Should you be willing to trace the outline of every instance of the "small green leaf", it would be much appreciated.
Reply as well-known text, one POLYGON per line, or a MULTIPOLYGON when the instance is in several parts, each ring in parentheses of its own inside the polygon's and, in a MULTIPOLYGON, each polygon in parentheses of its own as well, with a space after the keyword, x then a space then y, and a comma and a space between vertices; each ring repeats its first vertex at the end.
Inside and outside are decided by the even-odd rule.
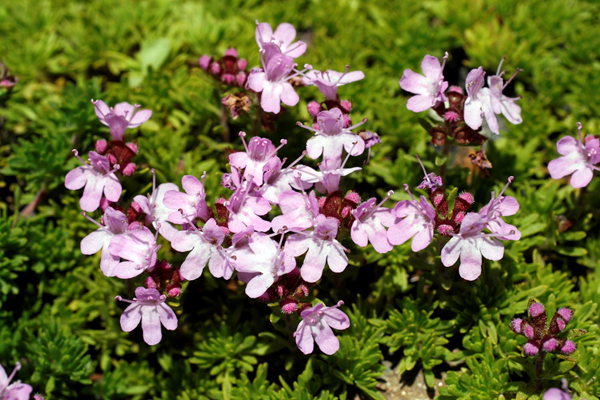
POLYGON ((558 247, 557 252, 562 255, 573 257, 581 257, 587 255, 588 253, 586 249, 581 247, 558 247))

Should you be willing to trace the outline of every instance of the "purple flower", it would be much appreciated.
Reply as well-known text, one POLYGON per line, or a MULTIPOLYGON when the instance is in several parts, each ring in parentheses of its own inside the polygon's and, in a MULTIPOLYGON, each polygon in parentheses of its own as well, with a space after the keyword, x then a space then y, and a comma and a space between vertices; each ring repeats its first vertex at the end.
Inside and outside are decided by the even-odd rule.
POLYGON ((448 82, 444 81, 443 70, 449 54, 446 52, 441 66, 438 58, 426 54, 420 65, 425 76, 418 74, 409 69, 404 70, 403 76, 399 82, 401 88, 406 91, 416 94, 407 101, 407 108, 414 112, 419 112, 424 111, 432 107, 438 102, 444 102, 446 99, 444 93, 448 86, 448 82))
MULTIPOLYGON (((185 175, 182 179, 182 186, 186 193, 183 193, 176 190, 167 191, 164 196, 164 205, 171 210, 177 210, 169 214, 168 219, 171 222, 177 224, 183 224, 187 223, 195 218, 199 218, 205 221, 209 216, 209 211, 205 200, 206 194, 203 183, 195 177, 191 175, 185 175)), ((202 177, 203 181, 206 173, 204 173, 202 177)))
POLYGON ((278 244, 265 234, 255 232, 251 237, 248 243, 249 249, 245 254, 236 256, 235 265, 235 269, 239 272, 253 274, 246 287, 245 293, 252 298, 256 298, 264 294, 277 278, 292 271, 296 267, 296 262, 294 257, 281 248, 281 243, 278 244))
POLYGON ((393 211, 395 218, 401 218, 403 219, 390 227, 387 233, 388 240, 393 245, 399 245, 404 243, 411 238, 413 238, 411 247, 414 252, 422 250, 430 244, 434 233, 436 212, 434 208, 430 205, 425 196, 421 196, 420 203, 414 198, 406 184, 405 188, 413 200, 404 200, 397 203, 393 211))
POLYGON ((266 112, 279 113, 281 109, 280 104, 282 102, 289 106, 294 106, 299 102, 299 97, 288 80, 290 77, 290 73, 294 67, 294 62, 293 58, 282 54, 272 56, 268 62, 264 69, 254 68, 248 77, 247 87, 258 93, 262 92, 261 99, 261 108, 266 112))
POLYGON ((362 71, 355 71, 349 72, 349 66, 346 66, 346 70, 344 73, 331 70, 326 70, 325 72, 312 70, 306 73, 304 81, 309 85, 316 85, 327 100, 338 100, 337 91, 338 87, 346 84, 364 79, 365 75, 362 71))
POLYGON ((482 67, 470 71, 466 79, 466 89, 468 97, 464 105, 464 116, 466 124, 471 128, 475 130, 479 129, 482 124, 484 115, 491 131, 499 135, 499 126, 494 111, 490 89, 483 87, 485 81, 484 77, 485 73, 482 67))
POLYGON ((139 275, 146 270, 154 267, 157 257, 157 252, 160 247, 156 242, 156 238, 148 228, 142 225, 141 229, 136 228, 130 231, 129 235, 122 235, 114 236, 109 245, 109 251, 113 256, 117 256, 128 261, 121 262, 113 268, 114 275, 122 279, 128 279, 139 275))
POLYGON ((92 98, 92 103, 95 107, 95 112, 102 124, 109 126, 113 141, 114 140, 122 141, 127 128, 134 128, 139 126, 148 120, 152 116, 152 111, 144 109, 140 110, 140 105, 136 105, 134 106, 126 102, 116 104, 114 108, 109 108, 106 103, 101 100, 94 101, 92 98))
POLYGON ((109 206, 105 211, 103 219, 104 226, 89 218, 93 222, 100 228, 85 237, 81 242, 80 246, 82 254, 89 255, 97 253, 102 248, 100 267, 103 273, 109 277, 115 276, 114 272, 114 268, 119 264, 120 258, 109 253, 109 244, 114 237, 120 235, 125 235, 129 233, 128 228, 129 224, 126 215, 120 211, 115 210, 109 206))
POLYGON ((339 340, 334 334, 331 328, 339 330, 347 329, 350 325, 350 321, 348 317, 345 313, 338 309, 345 302, 339 301, 336 306, 326 307, 320 303, 301 312, 302 321, 299 324, 294 334, 298 348, 305 354, 309 354, 313 352, 315 340, 322 352, 328 355, 334 354, 339 348, 339 340))
POLYGON ((394 248, 388 239, 385 227, 389 227, 394 224, 395 218, 391 210, 380 206, 394 193, 390 190, 387 197, 378 204, 376 204, 376 199, 372 198, 359 205, 352 213, 355 219, 351 227, 351 237, 354 243, 361 247, 366 247, 370 241, 374 249, 379 253, 385 253, 394 248))
POLYGON ((500 193, 496 199, 495 194, 496 193, 492 192, 492 198, 489 203, 480 210, 479 213, 483 218, 487 220, 486 226, 493 234, 500 235, 496 238, 503 240, 519 240, 521 236, 520 231, 513 225, 508 224, 500 217, 514 215, 519 209, 519 203, 514 197, 508 196, 502 196, 508 185, 515 179, 511 176, 508 180, 508 182, 500 193), (506 235, 502 234, 509 233, 506 235))
POLYGON ((19 382, 21 381, 16 381, 10 385, 10 383, 17 371, 21 369, 21 364, 17 362, 14 369, 8 377, 4 369, 0 363, 0 400, 28 400, 32 390, 32 388, 30 385, 19 382))
POLYGON ((311 283, 318 281, 321 278, 326 262, 333 272, 340 273, 345 269, 348 264, 348 259, 345 253, 345 249, 336 239, 339 223, 337 219, 333 218, 329 218, 321 214, 316 217, 314 224, 314 230, 311 232, 303 232, 292 235, 286 240, 285 247, 286 252, 296 257, 306 253, 305 259, 301 269, 301 275, 304 280, 311 283))
MULTIPOLYGON (((491 101, 495 114, 503 114, 507 120, 513 124, 520 124, 522 121, 521 114, 521 108, 515 103, 521 98, 510 98, 502 94, 503 89, 510 83, 519 72, 523 71, 522 69, 518 69, 509 80, 505 84, 502 78, 504 71, 501 71, 501 67, 505 57, 503 57, 498 67, 496 75, 488 77, 488 85, 490 89, 491 101)), ((492 131, 497 134, 500 132, 492 131)))
POLYGON ((153 188, 152 195, 148 195, 147 197, 139 195, 134 197, 134 201, 138 204, 141 209, 146 215, 146 222, 152 224, 165 239, 172 241, 173 236, 179 231, 168 222, 169 215, 173 212, 164 203, 165 194, 170 191, 179 192, 179 188, 174 183, 165 183, 156 187, 154 170, 152 170, 153 176, 153 188))
POLYGON ((423 181, 416 189, 428 189, 430 193, 433 193, 438 187, 443 186, 443 182, 441 178, 434 173, 427 173, 425 168, 418 155, 416 155, 417 160, 422 168, 424 175, 423 181))
POLYGON ((160 342, 162 337, 161 328, 161 323, 167 330, 175 330, 178 324, 176 315, 170 307, 165 302, 166 296, 161 294, 155 289, 146 289, 142 287, 138 287, 135 291, 135 296, 133 301, 125 300, 120 296, 116 296, 114 299, 132 304, 125 309, 120 319, 121 329, 126 332, 130 332, 137 327, 141 320, 144 340, 148 345, 154 345, 160 342))
POLYGON ((230 165, 238 169, 244 169, 244 173, 243 177, 247 179, 252 179, 257 186, 263 185, 263 176, 265 168, 270 159, 274 157, 278 149, 288 142, 282 138, 280 146, 276 148, 269 139, 257 137, 252 137, 247 146, 244 138, 246 135, 245 131, 239 133, 245 148, 246 152, 236 152, 229 155, 230 165))
POLYGON ((314 129, 298 123, 298 125, 304 128, 316 132, 314 136, 307 141, 307 153, 309 157, 315 159, 323 154, 323 159, 336 161, 338 165, 342 162, 342 150, 345 149, 347 153, 353 156, 357 156, 362 154, 365 148, 364 140, 358 135, 354 134, 351 130, 365 123, 367 118, 355 125, 344 129, 344 120, 342 112, 339 108, 333 108, 332 110, 320 112, 317 116, 317 121, 319 126, 319 130, 314 129))
POLYGON ((481 274, 482 256, 489 260, 497 261, 503 258, 504 248, 502 243, 492 237, 495 236, 509 236, 508 231, 504 235, 492 234, 485 234, 482 232, 486 225, 487 219, 476 213, 468 213, 462 221, 459 234, 453 236, 447 244, 443 247, 441 254, 441 259, 444 266, 449 267, 455 264, 459 257, 461 262, 459 269, 460 276, 465 280, 472 281, 478 278, 481 274))
POLYGON ((346 176, 361 169, 360 167, 344 168, 345 165, 350 155, 350 152, 340 167, 337 160, 329 159, 325 159, 318 165, 321 171, 317 171, 307 166, 300 166, 296 168, 297 175, 301 181, 310 184, 315 184, 316 189, 320 192, 329 194, 338 190, 340 182, 342 176, 346 176))
MULTIPOLYGON (((300 41, 293 43, 296 36, 296 31, 292 24, 286 23, 281 23, 276 29, 274 33, 271 26, 269 23, 259 23, 256 20, 257 26, 255 32, 255 37, 260 50, 265 54, 265 58, 270 55, 274 55, 280 53, 293 59, 299 57, 305 53, 307 47, 306 43, 300 41)), ((268 64, 269 59, 265 60, 268 64)))
POLYGON ((253 226, 256 231, 265 232, 271 228, 271 223, 259 217, 271 211, 272 207, 268 200, 261 197, 254 190, 255 187, 252 181, 246 181, 230 198, 224 205, 226 206, 229 211, 228 227, 231 232, 235 233, 243 231, 249 226, 253 226))
POLYGON ((260 196, 274 204, 278 204, 279 199, 281 194, 285 191, 291 190, 293 188, 299 190, 305 190, 310 188, 312 184, 303 182, 300 180, 296 179, 294 175, 296 168, 301 168, 302 166, 295 167, 300 160, 307 154, 305 150, 300 157, 283 169, 282 170, 283 162, 277 157, 271 157, 263 169, 265 171, 263 179, 263 186, 259 189, 260 196))
POLYGON ((72 190, 78 190, 85 186, 84 193, 80 200, 80 206, 82 210, 89 212, 93 212, 99 207, 103 192, 108 200, 112 202, 118 201, 122 192, 122 188, 120 183, 114 172, 119 169, 119 165, 115 165, 115 169, 111 170, 109 160, 105 157, 93 151, 89 151, 89 158, 90 164, 85 163, 79 156, 77 150, 73 150, 74 155, 84 164, 70 171, 65 178, 65 188, 72 190))
POLYGON ((208 261, 210 273, 217 278, 223 277, 228 280, 234 271, 228 266, 227 256, 221 246, 225 237, 225 231, 221 227, 217 225, 215 220, 211 217, 206 223, 201 231, 196 228, 192 223, 192 230, 180 231, 176 233, 171 244, 174 250, 181 252, 191 251, 187 256, 184 262, 181 266, 180 272, 181 276, 187 280, 195 280, 201 275, 205 266, 208 261))
POLYGON ((543 400, 572 400, 572 398, 568 392, 561 390, 557 388, 552 388, 550 389, 544 393, 543 400))
POLYGON ((314 218, 319 214, 319 205, 313 190, 309 195, 288 190, 284 192, 280 195, 278 203, 283 215, 273 218, 272 223, 272 228, 274 232, 278 232, 283 229, 294 231, 301 231, 312 227, 314 218))
POLYGON ((571 136, 564 137, 558 141, 557 146, 558 153, 563 156, 553 160, 548 165, 548 169, 553 179, 559 179, 572 174, 570 184, 575 188, 579 188, 586 187, 592 179, 594 170, 600 169, 594 165, 600 162, 600 143, 599 139, 589 135, 585 137, 585 145, 584 145, 581 132, 582 124, 578 122, 579 139, 579 143, 571 136))

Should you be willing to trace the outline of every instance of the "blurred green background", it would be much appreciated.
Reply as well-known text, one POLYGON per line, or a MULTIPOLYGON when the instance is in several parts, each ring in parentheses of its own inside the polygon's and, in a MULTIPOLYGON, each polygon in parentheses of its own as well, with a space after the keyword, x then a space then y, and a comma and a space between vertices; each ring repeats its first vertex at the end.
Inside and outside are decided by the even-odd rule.
MULTIPOLYGON (((576 133, 576 122, 582 121, 585 133, 597 134, 600 99, 600 4, 596 1, 449 0, 433 1, 215 1, 18 0, 0 2, 0 58, 19 80, 13 91, 0 90, 0 361, 8 371, 19 360, 24 365, 17 377, 51 399, 89 398, 108 399, 230 399, 395 398, 381 384, 388 360, 397 373, 422 371, 429 386, 446 376, 440 399, 541 398, 529 374, 533 362, 522 357, 518 346, 524 342, 506 327, 511 317, 525 311, 529 296, 545 302, 549 310, 569 305, 576 311, 572 326, 589 330, 578 342, 579 350, 569 358, 546 358, 544 387, 560 386, 560 378, 567 377, 576 398, 596 399, 600 392, 597 306, 600 302, 598 259, 600 255, 598 177, 584 191, 550 179, 545 165, 556 156, 556 140, 576 133), (228 192, 219 184, 228 149, 242 148, 235 135, 239 129, 253 131, 248 117, 221 126, 221 90, 197 65, 202 54, 218 56, 231 46, 253 66, 260 64, 254 36, 255 20, 272 23, 291 22, 309 49, 298 61, 322 69, 344 70, 346 63, 365 72, 365 80, 340 88, 340 97, 353 100, 353 119, 370 118, 365 128, 378 132, 382 139, 369 165, 347 181, 346 186, 380 198, 390 189, 396 190, 393 200, 407 199, 401 184, 417 185, 423 177, 413 155, 418 152, 429 170, 437 171, 434 161, 439 155, 415 115, 406 109, 407 96, 397 84, 405 68, 420 72, 422 56, 450 54, 445 75, 450 84, 463 85, 468 69, 480 66, 492 74, 504 54, 508 77, 518 68, 525 69, 507 89, 509 96, 521 95, 523 124, 506 126, 499 138, 485 145, 493 168, 488 178, 472 173, 464 162, 467 153, 453 150, 446 185, 475 193, 477 210, 513 175, 515 179, 507 193, 518 198, 522 209, 508 221, 523 232, 521 241, 507 244, 503 261, 485 262, 481 279, 473 284, 437 270, 436 249, 416 257, 408 243, 385 255, 354 247, 350 265, 343 275, 325 274, 317 295, 329 304, 343 298, 353 326, 338 334, 343 348, 333 356, 304 356, 295 349, 288 333, 277 331, 269 321, 269 307, 244 297, 243 288, 205 275, 187 286, 181 299, 170 302, 181 316, 177 332, 163 331, 163 342, 151 348, 141 340, 141 328, 127 335, 118 327, 122 306, 113 299, 116 294, 131 299, 136 284, 102 276, 98 256, 86 257, 79 252, 79 241, 95 227, 79 214, 79 193, 64 189, 64 175, 78 164, 70 149, 88 152, 96 139, 109 138, 108 130, 96 119, 90 99, 136 103, 154 111, 151 120, 128 134, 139 142, 138 172, 124 184, 126 200, 150 190, 150 168, 156 168, 159 182, 180 182, 182 175, 207 173, 208 201, 228 192)), ((283 137, 305 141, 310 134, 293 123, 309 120, 306 103, 321 96, 315 88, 300 88, 301 104, 288 110, 277 123, 276 133, 258 132, 278 142, 283 137)), ((171 255, 166 245, 162 255, 178 263, 183 257, 171 255)), ((290 147, 283 152, 294 160, 299 152, 290 147)))

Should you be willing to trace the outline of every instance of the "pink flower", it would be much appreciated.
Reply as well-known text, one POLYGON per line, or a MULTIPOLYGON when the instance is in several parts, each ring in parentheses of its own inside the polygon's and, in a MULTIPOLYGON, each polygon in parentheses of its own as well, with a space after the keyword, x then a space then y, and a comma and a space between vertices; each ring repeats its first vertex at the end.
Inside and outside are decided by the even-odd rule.
POLYGON ((250 181, 246 181, 230 198, 225 204, 229 212, 228 228, 231 232, 235 233, 243 231, 249 226, 253 226, 256 231, 265 232, 271 228, 271 223, 259 217, 271 211, 272 207, 268 200, 264 199, 254 192, 254 184, 250 181))
POLYGON ((165 183, 156 187, 154 170, 152 170, 153 176, 153 188, 152 195, 144 196, 139 195, 134 197, 134 200, 145 214, 147 223, 151 223, 166 240, 172 241, 173 236, 179 231, 168 222, 169 215, 172 214, 172 210, 167 207, 164 202, 165 194, 170 191, 179 192, 179 188, 174 183, 165 183))
POLYGON ((316 189, 321 193, 325 193, 329 194, 338 190, 340 182, 342 176, 346 176, 361 169, 360 167, 344 168, 345 165, 350 155, 349 152, 341 167, 336 159, 325 159, 318 165, 321 171, 317 171, 307 166, 300 166, 296 168, 296 172, 299 176, 299 180, 311 185, 315 184, 316 189))
POLYGON ((433 107, 436 103, 446 101, 444 93, 448 86, 448 82, 444 81, 443 70, 449 54, 446 52, 441 66, 438 58, 426 54, 420 65, 425 76, 418 74, 409 69, 404 70, 403 76, 399 82, 401 88, 406 91, 416 94, 407 101, 407 108, 414 112, 421 112, 433 107))
POLYGON ((266 112, 279 113, 281 109, 280 104, 282 102, 289 106, 294 106, 299 102, 299 97, 292 86, 288 81, 291 72, 295 65, 293 58, 282 54, 272 56, 263 69, 254 68, 248 77, 247 86, 254 91, 258 93, 262 92, 261 99, 261 108, 266 112))
POLYGON ((278 232, 283 229, 293 231, 301 231, 309 228, 313 226, 313 221, 319 213, 319 206, 314 191, 307 195, 303 193, 299 193, 289 190, 284 192, 280 195, 278 203, 283 214, 272 219, 272 228, 274 232, 278 232))
POLYGON ((359 205, 352 213, 355 219, 351 227, 351 237, 354 243, 361 247, 366 247, 370 241, 374 249, 379 253, 385 253, 394 248, 388 239, 385 227, 389 227, 394 224, 395 218, 391 210, 380 206, 393 194, 393 191, 389 191, 388 196, 376 205, 376 199, 372 198, 359 205))
MULTIPOLYGON (((300 41, 293 43, 296 36, 296 31, 292 24, 286 23, 281 23, 276 29, 274 33, 269 23, 259 23, 256 20, 257 26, 255 32, 255 38, 260 49, 266 56, 273 55, 280 53, 293 59, 299 57, 305 53, 307 47, 306 43, 300 41)), ((268 64, 269 59, 265 60, 268 64)))
POLYGON ((342 273, 348 264, 348 259, 345 253, 345 249, 336 239, 339 223, 337 219, 329 218, 321 214, 315 218, 314 229, 312 232, 303 232, 292 235, 286 240, 285 247, 286 252, 296 257, 306 253, 305 259, 301 269, 301 275, 304 280, 311 283, 318 281, 321 277, 326 263, 334 273, 342 273))
POLYGON ((105 211, 103 219, 104 226, 100 224, 88 217, 93 222, 100 228, 85 237, 81 242, 80 246, 82 254, 89 255, 97 253, 102 248, 100 268, 105 275, 109 277, 115 276, 114 272, 114 268, 119 264, 120 258, 109 253, 109 244, 114 237, 120 235, 125 235, 129 233, 127 229, 129 225, 127 217, 120 211, 115 210, 109 206, 105 211))
POLYGON ((281 242, 279 245, 266 234, 255 232, 250 238, 248 243, 249 249, 245 254, 239 254, 234 262, 236 270, 239 272, 253 274, 249 280, 245 291, 248 296, 252 298, 256 298, 264 294, 277 278, 292 271, 296 267, 296 262, 294 257, 281 248, 281 242))
POLYGON ((572 400, 572 398, 568 392, 561 390, 557 388, 551 388, 544 393, 543 400, 572 400))
POLYGON ((135 228, 131 230, 129 235, 119 235, 112 238, 109 247, 109 251, 113 256, 117 256, 127 260, 119 263, 113 270, 116 277, 123 279, 128 279, 139 275, 146 270, 154 267, 157 257, 157 252, 160 247, 156 242, 156 238, 148 228, 142 225, 141 229, 135 228))
POLYGON ((265 170, 267 164, 271 158, 275 157, 277 150, 288 142, 282 138, 280 146, 276 148, 269 139, 257 137, 252 137, 247 146, 244 138, 246 134, 244 131, 239 133, 245 148, 246 152, 236 152, 229 155, 229 159, 231 166, 241 170, 244 169, 244 173, 243 177, 247 179, 252 179, 257 186, 263 185, 263 177, 265 170))
POLYGON ((325 72, 313 70, 306 73, 304 81, 309 85, 316 85, 327 100, 338 100, 337 91, 338 87, 346 84, 364 79, 365 75, 362 71, 355 71, 349 72, 349 66, 346 66, 346 70, 344 73, 331 70, 326 70, 325 72))
MULTIPOLYGON (((169 221, 176 224, 184 224, 196 218, 204 220, 208 219, 209 213, 207 205, 205 200, 206 194, 203 183, 195 177, 191 175, 185 175, 182 179, 182 186, 186 193, 182 193, 177 190, 166 191, 163 202, 166 207, 172 210, 177 210, 170 213, 168 217, 169 221)), ((201 180, 204 180, 205 175, 204 173, 201 180)))
POLYGON ((107 158, 93 151, 89 151, 89 158, 90 164, 85 163, 79 156, 77 150, 73 150, 74 155, 81 161, 83 165, 72 170, 65 176, 65 188, 72 190, 78 190, 85 186, 84 193, 80 200, 80 206, 82 210, 89 212, 93 212, 99 207, 103 192, 109 201, 114 202, 118 201, 122 192, 122 188, 120 183, 114 172, 119 169, 119 165, 115 165, 113 170, 110 169, 110 163, 107 158))
POLYGON ((126 102, 116 104, 114 108, 109 108, 106 103, 101 100, 94 101, 92 98, 92 103, 95 107, 95 112, 102 124, 109 126, 112 137, 112 140, 117 140, 122 141, 127 128, 134 128, 139 126, 148 120, 152 116, 152 111, 144 109, 140 110, 140 105, 136 105, 134 106, 126 102))
POLYGON ((317 121, 320 129, 314 129, 298 123, 301 127, 315 132, 314 136, 307 141, 307 153, 309 157, 315 159, 319 157, 323 154, 323 159, 335 161, 340 166, 342 159, 342 150, 346 150, 347 153, 353 156, 357 156, 362 154, 365 148, 364 140, 358 135, 354 134, 351 130, 365 123, 366 119, 355 125, 344 129, 344 120, 342 112, 339 108, 333 108, 332 110, 320 112, 317 116, 317 121))
POLYGON ((557 146, 558 153, 563 156, 553 160, 548 165, 548 169, 553 179, 559 179, 572 174, 570 184, 575 188, 579 188, 586 187, 590 182, 593 176, 594 170, 600 169, 594 165, 600 162, 600 143, 599 139, 589 135, 585 137, 585 145, 584 145, 581 132, 582 124, 578 122, 579 139, 579 143, 571 136, 564 137, 558 141, 557 146))
MULTIPOLYGON (((522 69, 518 69, 509 80, 505 84, 502 78, 504 71, 501 71, 501 67, 505 57, 503 57, 498 67, 496 75, 488 77, 488 85, 490 89, 491 101, 495 114, 503 114, 507 120, 513 124, 520 124, 522 121, 521 114, 521 108, 515 103, 521 98, 510 98, 502 94, 503 89, 510 83, 519 72, 523 71, 522 69)), ((498 135, 499 132, 491 130, 498 135)))
POLYGON ((159 343, 162 337, 161 328, 161 323, 167 330, 176 330, 178 322, 176 315, 170 307, 165 303, 166 295, 162 295, 155 289, 146 289, 142 287, 138 287, 135 291, 135 296, 133 301, 125 300, 120 296, 116 296, 114 299, 132 304, 125 309, 120 319, 121 329, 126 332, 130 332, 137 327, 141 320, 144 340, 148 345, 155 345, 159 343))
POLYGON ((0 363, 0 399, 5 400, 28 400, 32 390, 32 388, 30 385, 22 383, 19 380, 11 384, 10 383, 17 371, 21 369, 21 364, 17 362, 14 369, 8 377, 4 369, 0 363))
POLYGON ((217 225, 215 220, 211 218, 206 223, 201 231, 191 225, 193 229, 184 231, 180 231, 176 233, 171 244, 174 250, 181 252, 191 251, 187 256, 180 269, 181 276, 187 280, 195 280, 201 275, 205 266, 208 261, 210 273, 217 278, 223 277, 228 280, 234 271, 230 268, 226 268, 228 265, 227 256, 221 246, 225 237, 225 233, 223 229, 217 225))
POLYGON ((299 324, 294 334, 298 348, 305 354, 309 354, 313 352, 315 340, 322 352, 328 355, 334 354, 339 348, 339 340, 334 334, 331 328, 339 330, 347 329, 350 325, 350 321, 348 317, 345 313, 338 309, 345 302, 339 301, 336 306, 326 307, 320 303, 301 312, 302 321, 299 324))
POLYGON ((484 115, 491 131, 499 135, 499 126, 494 111, 490 89, 483 87, 485 81, 484 77, 485 73, 482 67, 470 71, 466 79, 466 89, 468 97, 464 105, 464 116, 466 124, 471 128, 475 130, 479 129, 482 124, 484 115))
POLYGON ((305 150, 300 157, 286 167, 282 168, 285 158, 283 162, 277 157, 270 158, 263 168, 265 172, 263 178, 263 186, 259 189, 260 196, 274 204, 278 204, 279 199, 281 194, 285 191, 291 190, 293 188, 299 190, 305 190, 310 188, 312 184, 306 183, 296 179, 294 175, 297 168, 302 168, 303 166, 296 167, 297 163, 306 155, 305 150))
POLYGON ((514 215, 519 209, 519 203, 514 197, 502 195, 514 178, 512 176, 508 178, 508 182, 496 198, 494 192, 492 192, 492 198, 489 203, 480 210, 478 214, 488 221, 486 226, 493 234, 500 235, 507 233, 509 235, 497 236, 498 239, 505 240, 519 240, 521 236, 520 231, 513 225, 508 224, 500 217, 514 215))
POLYGON ((492 237, 501 235, 494 234, 485 234, 482 232, 485 227, 487 220, 477 213, 468 213, 462 221, 459 234, 453 236, 447 244, 443 247, 441 254, 441 259, 444 266, 449 267, 455 264, 459 257, 461 262, 459 269, 459 273, 462 278, 469 281, 477 279, 481 275, 482 256, 490 260, 497 261, 503 258, 504 248, 502 243, 492 237))
POLYGON ((413 237, 411 247, 414 252, 422 250, 430 244, 434 233, 436 212, 434 208, 430 205, 425 196, 421 196, 419 204, 414 197, 406 184, 405 188, 413 200, 404 200, 397 203, 393 212, 395 217, 403 219, 389 228, 387 235, 389 242, 393 245, 398 245, 402 244, 413 237))

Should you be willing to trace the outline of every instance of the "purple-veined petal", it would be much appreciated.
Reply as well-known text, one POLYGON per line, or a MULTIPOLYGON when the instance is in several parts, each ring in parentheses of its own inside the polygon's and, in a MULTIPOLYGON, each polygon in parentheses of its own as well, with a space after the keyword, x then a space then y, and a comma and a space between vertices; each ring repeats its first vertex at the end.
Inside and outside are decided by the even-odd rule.
POLYGON ((143 335, 144 341, 149 345, 155 345, 159 343, 162 337, 160 320, 159 317, 157 307, 152 307, 146 306, 142 308, 142 322, 143 335))
POLYGON ((157 304, 158 313, 160 321, 165 328, 169 330, 175 330, 178 325, 178 321, 175 313, 169 306, 164 303, 157 304))
POLYGON ((142 317, 141 308, 139 304, 135 303, 128 306, 124 311, 120 318, 120 323, 121 327, 124 332, 130 332, 137 327, 140 322, 142 317))
POLYGON ((334 354, 340 347, 339 340, 335 335, 330 327, 326 324, 320 324, 316 326, 311 326, 311 331, 315 341, 319 347, 322 352, 328 355, 334 354))
POLYGON ((68 172, 65 178, 65 187, 70 190, 77 190, 83 188, 86 184, 87 180, 92 176, 93 176, 93 172, 91 171, 91 167, 87 166, 80 166, 68 172))
POLYGON ((305 354, 309 354, 313 352, 314 348, 314 341, 310 327, 303 319, 299 324, 294 334, 297 345, 301 352, 305 354))

